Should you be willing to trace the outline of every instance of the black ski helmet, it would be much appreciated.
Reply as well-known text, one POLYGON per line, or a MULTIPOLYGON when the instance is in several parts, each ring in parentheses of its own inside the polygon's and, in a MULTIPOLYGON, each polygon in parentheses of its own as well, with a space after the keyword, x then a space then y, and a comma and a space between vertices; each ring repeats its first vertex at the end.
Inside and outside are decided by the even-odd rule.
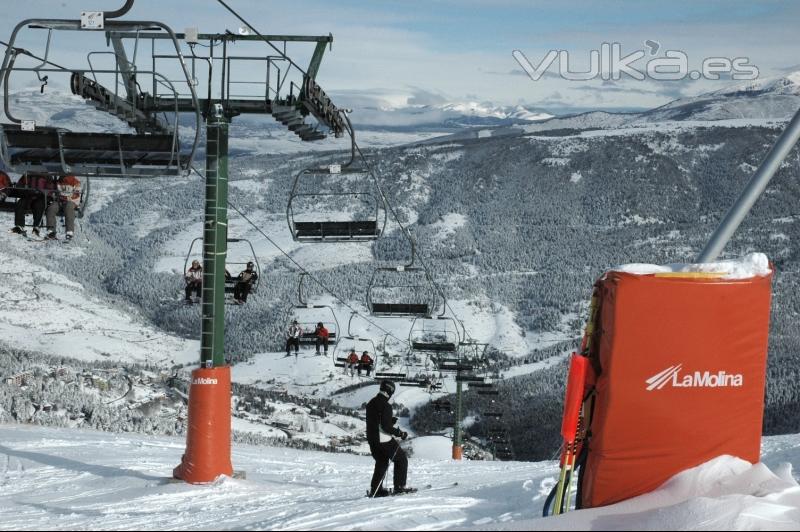
POLYGON ((390 398, 394 394, 395 390, 395 385, 392 381, 388 380, 383 380, 380 385, 380 391, 386 393, 390 398))

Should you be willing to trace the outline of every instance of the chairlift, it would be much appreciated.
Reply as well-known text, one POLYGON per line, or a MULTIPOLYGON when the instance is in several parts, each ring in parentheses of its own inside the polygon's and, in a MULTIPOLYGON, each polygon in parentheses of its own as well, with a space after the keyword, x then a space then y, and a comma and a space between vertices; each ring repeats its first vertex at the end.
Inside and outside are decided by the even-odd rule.
POLYGON ((458 349, 460 360, 469 362, 476 366, 481 366, 486 365, 487 361, 486 352, 488 348, 489 344, 475 341, 467 338, 466 330, 462 321, 461 326, 463 335, 462 340, 459 344, 458 349))
POLYGON ((386 226, 388 213, 378 189, 376 180, 367 169, 352 167, 348 164, 306 169, 296 174, 290 193, 287 208, 287 220, 293 240, 304 243, 359 242, 375 240, 381 236, 386 226), (362 183, 366 180, 372 181, 370 188, 366 188, 362 183))
MULTIPOLYGON (((347 360, 348 354, 354 351, 360 358, 362 353, 366 350, 373 358, 372 372, 374 372, 378 366, 379 358, 375 343, 372 339, 358 336, 352 332, 352 320, 358 313, 352 312, 348 322, 347 335, 341 336, 334 349, 333 355, 334 367, 345 368, 347 365, 347 360)), ((375 373, 376 377, 379 374, 375 373)))
MULTIPOLYGON (((194 84, 180 50, 180 45, 175 32, 162 22, 106 20, 107 45, 114 44, 114 52, 91 52, 87 57, 88 65, 74 60, 73 56, 65 55, 56 59, 60 62, 70 61, 69 67, 58 64, 51 59, 51 50, 58 48, 52 44, 54 33, 83 31, 81 20, 29 19, 18 23, 10 37, 0 70, 4 110, 8 123, 0 124, 0 157, 7 167, 16 173, 34 172, 77 176, 130 177, 188 175, 199 143, 202 119, 194 84), (42 83, 42 93, 50 78, 64 77, 63 85, 70 86, 73 93, 89 101, 98 109, 120 119, 121 130, 132 128, 137 132, 77 131, 36 123, 33 112, 26 113, 11 104, 11 82, 24 73, 33 73, 42 83), (130 62, 117 34, 125 32, 137 35, 134 50, 138 50, 140 42, 165 36, 174 46, 176 63, 182 75, 179 79, 169 79, 157 71, 137 68, 135 54, 130 62), (182 141, 179 135, 179 113, 188 109, 185 104, 179 108, 180 90, 190 91, 189 106, 195 117, 195 131, 188 150, 182 149, 182 141), (19 35, 22 30, 47 30, 47 41, 42 54, 37 55, 16 46, 19 35), (154 87, 167 88, 158 96, 161 109, 173 113, 174 119, 169 123, 157 117, 153 96, 142 91, 138 80, 152 79, 154 87), (91 58, 96 55, 110 55, 114 64, 107 68, 95 67, 91 58)), ((25 43, 33 41, 26 35, 25 43)))
POLYGON ((404 379, 407 377, 407 373, 393 372, 375 372, 374 375, 376 380, 392 380, 392 381, 404 379))
MULTIPOLYGON (((38 190, 17 183, 7 188, 0 190, 0 192, 6 194, 7 198, 3 201, 0 201, 0 211, 5 212, 15 212, 19 200, 32 191, 38 190)), ((88 176, 81 177, 81 190, 79 203, 75 210, 76 218, 83 218, 88 208, 91 188, 91 183, 88 176)), ((53 194, 57 194, 56 187, 56 182, 60 176, 56 175, 49 175, 45 177, 53 182, 53 190, 47 192, 53 194)), ((63 205, 57 214, 60 218, 64 216, 63 205)), ((25 214, 32 214, 30 207, 25 214)))
POLYGON ((436 391, 441 389, 443 385, 442 381, 434 374, 423 372, 418 372, 412 375, 410 374, 398 383, 405 387, 415 387, 426 388, 430 391, 436 391))
POLYGON ((429 315, 436 312, 437 300, 435 289, 423 268, 414 267, 412 261, 412 265, 404 265, 393 267, 380 267, 375 269, 368 285, 367 292, 367 304, 371 314, 378 317, 420 317, 429 315))
POLYGON ((413 351, 428 353, 436 355, 455 354, 460 343, 459 323, 453 318, 442 315, 434 316, 416 317, 412 323, 409 333, 409 342, 413 351))
POLYGON ((340 339, 340 326, 335 312, 330 305, 308 303, 303 294, 303 283, 308 274, 304 271, 300 276, 298 284, 298 303, 289 309, 290 315, 286 321, 290 324, 296 321, 302 330, 299 340, 300 344, 305 346, 316 345, 317 340, 316 327, 320 322, 329 332, 329 343, 335 346, 340 339))
MULTIPOLYGON (((228 238, 227 241, 230 250, 232 244, 239 244, 246 245, 246 250, 244 255, 238 255, 247 257, 247 261, 240 258, 232 260, 226 260, 225 270, 232 275, 225 275, 225 294, 233 294, 237 283, 238 270, 244 270, 249 262, 253 262, 257 277, 251 288, 251 293, 256 294, 261 281, 261 271, 259 262, 252 244, 249 240, 242 238, 228 238)), ((204 237, 197 237, 192 241, 184 263, 184 273, 188 272, 192 260, 197 259, 202 260, 201 253, 195 253, 194 250, 198 243, 202 243, 204 237)), ((234 254, 229 253, 229 257, 234 254)))

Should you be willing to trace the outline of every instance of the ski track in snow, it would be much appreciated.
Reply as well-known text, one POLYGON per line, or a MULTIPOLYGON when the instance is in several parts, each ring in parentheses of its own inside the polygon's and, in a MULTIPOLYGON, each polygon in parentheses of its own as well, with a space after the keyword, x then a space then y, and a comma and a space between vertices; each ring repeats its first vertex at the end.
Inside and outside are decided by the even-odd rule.
POLYGON ((371 500, 364 497, 374 462, 368 457, 235 445, 233 454, 234 468, 246 471, 247 481, 222 478, 208 486, 193 486, 167 481, 185 446, 180 439, 106 434, 99 432, 0 425, 0 454, 25 465, 25 472, 0 493, 0 530, 71 529, 272 529, 297 530, 320 529, 436 529, 473 525, 476 521, 506 514, 534 517, 536 509, 530 499, 536 494, 523 490, 523 483, 533 476, 554 476, 554 464, 519 464, 504 462, 458 463, 411 458, 410 480, 413 485, 443 488, 391 499, 371 500))
POLYGON ((182 439, 0 424, 0 530, 233 529, 439 530, 448 528, 510 530, 798 529, 800 525, 800 487, 792 476, 790 463, 800 463, 800 436, 765 437, 763 464, 753 465, 731 457, 722 457, 676 476, 655 492, 611 506, 576 512, 544 520, 539 518, 545 495, 556 479, 557 462, 454 462, 443 458, 450 443, 444 438, 421 438, 417 454, 410 459, 410 484, 423 488, 416 494, 377 500, 364 498, 374 462, 369 457, 242 445, 233 446, 233 467, 246 472, 247 480, 221 478, 207 486, 192 486, 168 480, 185 447, 182 439))

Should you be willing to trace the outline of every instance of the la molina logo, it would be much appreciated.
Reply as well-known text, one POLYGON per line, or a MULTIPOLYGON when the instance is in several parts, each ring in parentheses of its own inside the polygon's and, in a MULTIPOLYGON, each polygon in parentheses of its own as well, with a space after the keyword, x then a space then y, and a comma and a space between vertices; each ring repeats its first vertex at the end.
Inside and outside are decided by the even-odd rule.
POLYGON ((192 383, 195 385, 214 385, 218 384, 218 380, 215 378, 198 377, 194 379, 192 383))
POLYGON ((692 373, 681 374, 683 364, 679 364, 670 367, 647 379, 646 378, 647 391, 659 390, 669 385, 674 388, 709 388, 732 387, 739 387, 743 386, 744 380, 742 374, 729 374, 722 370, 718 371, 714 373, 710 371, 696 371, 692 373))

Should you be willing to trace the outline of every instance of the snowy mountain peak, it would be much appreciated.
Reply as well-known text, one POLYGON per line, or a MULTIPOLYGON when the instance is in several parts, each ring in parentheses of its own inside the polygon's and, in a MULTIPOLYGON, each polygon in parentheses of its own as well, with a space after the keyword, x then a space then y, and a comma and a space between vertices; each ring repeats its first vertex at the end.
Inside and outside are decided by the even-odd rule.
POLYGON ((733 96, 747 94, 751 96, 768 94, 781 95, 800 95, 800 70, 783 76, 771 77, 743 82, 732 85, 723 89, 707 93, 708 96, 733 96))

